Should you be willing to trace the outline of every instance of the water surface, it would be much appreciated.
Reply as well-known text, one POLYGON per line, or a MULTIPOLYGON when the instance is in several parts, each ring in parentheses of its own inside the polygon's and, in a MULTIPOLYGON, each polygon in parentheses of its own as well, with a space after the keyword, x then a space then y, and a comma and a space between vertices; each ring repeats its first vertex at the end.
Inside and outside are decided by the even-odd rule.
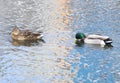
POLYGON ((45 1, 39 0, 8 0, 10 1, 4 0, 0 0, 0 40, 1 38, 0 47, 0 83, 119 83, 120 81, 120 51, 119 53, 120 47, 120 27, 120 4, 119 0, 94 0, 76 0, 72 1, 68 0, 43 0, 45 1), (97 45, 90 45, 84 44, 78 47, 74 42, 74 34, 79 31, 85 33, 86 35, 94 33, 110 36, 113 40, 113 47, 111 48, 106 47, 104 48, 97 45), (33 42, 32 43, 28 42, 23 42, 25 43, 13 41, 10 34, 14 26, 18 26, 21 29, 29 29, 33 31, 43 31, 43 36, 44 34, 43 41, 33 42))

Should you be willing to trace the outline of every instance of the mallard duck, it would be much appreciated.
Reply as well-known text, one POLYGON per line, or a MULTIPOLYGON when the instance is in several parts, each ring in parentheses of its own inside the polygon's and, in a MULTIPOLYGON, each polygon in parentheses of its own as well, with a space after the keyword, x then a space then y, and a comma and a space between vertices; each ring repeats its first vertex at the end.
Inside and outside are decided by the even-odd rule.
POLYGON ((37 40, 42 38, 44 36, 40 34, 42 33, 36 33, 29 30, 21 30, 17 27, 15 27, 12 31, 12 39, 17 40, 37 40))
POLYGON ((76 35, 76 40, 79 41, 89 44, 98 44, 102 46, 109 45, 111 45, 112 41, 108 36, 103 36, 95 34, 92 34, 87 36, 83 33, 78 32, 76 35))

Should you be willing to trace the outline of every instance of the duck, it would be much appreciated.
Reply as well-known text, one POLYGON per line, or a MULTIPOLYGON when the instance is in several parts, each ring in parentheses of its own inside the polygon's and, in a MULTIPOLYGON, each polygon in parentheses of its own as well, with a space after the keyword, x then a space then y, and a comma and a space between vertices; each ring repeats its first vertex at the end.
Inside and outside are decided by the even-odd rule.
POLYGON ((113 40, 108 37, 110 36, 104 36, 96 34, 91 34, 86 36, 84 33, 79 32, 77 33, 76 33, 75 37, 77 42, 83 42, 87 44, 92 44, 101 45, 103 47, 106 45, 111 45, 112 41, 113 40))
POLYGON ((42 39, 43 35, 41 33, 43 32, 37 33, 39 32, 33 32, 29 30, 21 30, 17 27, 14 27, 11 34, 12 35, 12 39, 15 40, 24 40, 22 41, 26 40, 30 41, 28 40, 37 40, 42 39))

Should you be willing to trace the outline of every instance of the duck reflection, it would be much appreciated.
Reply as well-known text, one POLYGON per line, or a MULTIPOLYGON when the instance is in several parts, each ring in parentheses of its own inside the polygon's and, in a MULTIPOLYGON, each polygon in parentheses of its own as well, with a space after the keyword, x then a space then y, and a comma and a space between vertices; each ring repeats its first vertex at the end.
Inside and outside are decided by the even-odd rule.
POLYGON ((42 45, 44 43, 46 42, 42 39, 38 40, 30 40, 32 41, 26 40, 21 41, 17 40, 14 40, 13 38, 12 43, 13 45, 18 46, 29 46, 42 45))
POLYGON ((75 39, 75 44, 80 47, 82 47, 84 45, 84 41, 80 40, 82 41, 76 40, 75 39))
POLYGON ((110 47, 110 49, 114 47, 112 46, 114 45, 108 44, 104 46, 104 49, 109 49, 110 47))

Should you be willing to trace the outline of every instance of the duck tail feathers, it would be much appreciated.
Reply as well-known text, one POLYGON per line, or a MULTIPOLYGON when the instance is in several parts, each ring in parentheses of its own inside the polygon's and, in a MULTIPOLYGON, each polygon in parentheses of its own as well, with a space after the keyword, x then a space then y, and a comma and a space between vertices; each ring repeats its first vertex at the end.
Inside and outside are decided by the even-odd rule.
POLYGON ((112 43, 112 39, 109 38, 104 40, 105 44, 111 44, 112 43))
POLYGON ((37 36, 37 39, 41 39, 43 36, 44 35, 41 35, 37 36))

